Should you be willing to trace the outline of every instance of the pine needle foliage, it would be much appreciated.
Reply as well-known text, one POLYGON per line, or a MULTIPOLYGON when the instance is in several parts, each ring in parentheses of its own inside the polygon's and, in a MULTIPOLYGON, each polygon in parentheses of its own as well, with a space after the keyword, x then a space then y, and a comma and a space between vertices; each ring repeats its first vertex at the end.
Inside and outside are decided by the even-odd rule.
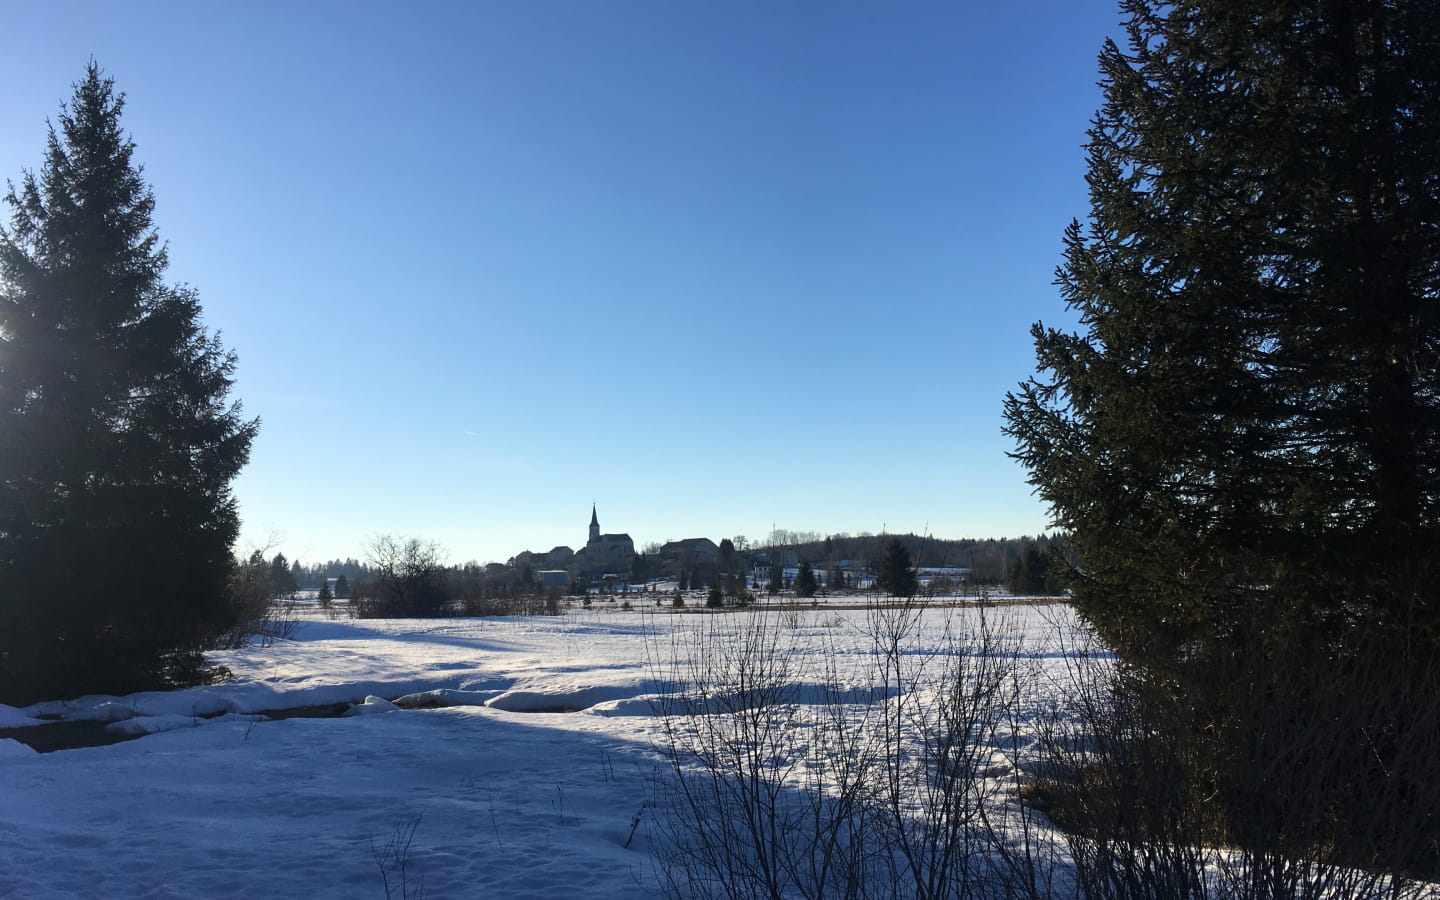
POLYGON ((1034 326, 1039 374, 1006 399, 1007 428, 1038 492, 1079 551, 1083 569, 1072 577, 1075 604, 1122 657, 1162 671, 1199 663, 1244 632, 1330 644, 1346 633, 1393 631, 1401 653, 1429 653, 1440 621, 1440 505, 1440 32, 1440 4, 1394 0, 1254 0, 1165 3, 1125 0, 1127 47, 1108 41, 1100 57, 1104 102, 1089 132, 1090 221, 1069 225, 1057 285, 1081 324, 1077 332, 1034 326))
POLYGON ((152 226, 154 199, 119 121, 125 100, 93 61, 49 132, 43 167, 12 184, 5 200, 11 211, 9 226, 0 230, 0 698, 11 702, 96 691, 119 692, 194 677, 199 649, 234 620, 226 592, 239 520, 229 484, 246 461, 258 424, 227 399, 236 359, 200 323, 201 306, 194 289, 164 283, 167 250, 152 226))
POLYGON ((908 549, 898 538, 892 537, 886 542, 878 568, 876 586, 893 597, 913 598, 918 590, 918 581, 908 549))
POLYGON ((1104 102, 1088 135, 1089 221, 1068 227, 1058 285, 1080 329, 1033 328, 1040 372, 1006 399, 1007 432, 1081 562, 1069 578, 1075 606, 1123 662, 1146 732, 1191 749, 1184 789, 1221 813, 1231 838, 1290 873, 1297 859, 1432 876, 1437 872, 1433 760, 1405 748, 1435 745, 1427 699, 1439 688, 1434 664, 1440 624, 1440 4, 1407 0, 1124 0, 1126 47, 1107 42, 1100 56, 1104 102), (1257 780, 1259 762, 1285 759, 1257 780))

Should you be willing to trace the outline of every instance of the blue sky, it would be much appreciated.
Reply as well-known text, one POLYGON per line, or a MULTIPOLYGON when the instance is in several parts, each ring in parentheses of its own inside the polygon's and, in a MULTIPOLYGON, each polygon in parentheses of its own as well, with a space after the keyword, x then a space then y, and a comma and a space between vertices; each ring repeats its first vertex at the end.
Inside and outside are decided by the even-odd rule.
POLYGON ((1007 537, 1046 529, 1048 519, 1000 432, 1002 395, 1034 369, 1029 324, 1070 321, 1052 282, 1065 224, 1086 214, 1083 133, 1099 102, 1095 57, 1119 19, 1112 0, 989 3, 713 2, 65 2, 5 5, 10 47, 0 58, 0 173, 12 180, 41 162, 45 128, 92 55, 129 97, 125 120, 157 198, 156 225, 171 249, 170 278, 198 289, 208 323, 239 356, 235 394, 264 424, 236 489, 245 526, 239 550, 265 544, 310 562, 362 554, 368 537, 386 532, 437 539, 455 560, 502 561, 520 550, 582 545, 593 500, 605 531, 628 531, 638 544, 692 536, 764 538, 773 528, 827 532, 926 531, 940 537, 1007 537))

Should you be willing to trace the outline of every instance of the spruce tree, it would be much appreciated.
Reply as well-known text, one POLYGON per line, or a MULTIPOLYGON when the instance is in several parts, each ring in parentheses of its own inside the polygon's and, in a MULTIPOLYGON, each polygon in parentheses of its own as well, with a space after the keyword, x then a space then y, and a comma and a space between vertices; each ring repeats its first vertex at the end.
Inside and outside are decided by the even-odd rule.
POLYGON ((294 570, 282 552, 277 552, 270 562, 270 581, 272 593, 276 596, 290 596, 298 590, 298 583, 294 575, 294 570))
POLYGON ((878 570, 876 586, 894 597, 913 597, 918 589, 918 582, 911 561, 909 551, 898 538, 892 537, 885 544, 878 570))
POLYGON ((1358 3, 1252 0, 1222 3, 1125 0, 1127 47, 1107 42, 1100 57, 1104 102, 1089 133, 1090 222, 1069 226, 1057 285, 1081 324, 1078 333, 1034 326, 1040 374, 1006 399, 1007 427, 1035 486, 1078 552, 1082 570, 1070 573, 1075 605, 1122 657, 1160 674, 1203 668, 1241 637, 1277 646, 1315 645, 1319 660, 1353 635, 1391 634, 1401 655, 1433 653, 1439 614, 1440 365, 1440 4, 1392 0, 1358 3))
POLYGON ((802 561, 796 578, 795 589, 797 597, 809 598, 814 596, 818 587, 816 578, 811 564, 807 561, 802 561))
POLYGON ((165 284, 166 249, 152 226, 153 196, 133 158, 134 145, 119 127, 124 100, 92 62, 50 131, 41 173, 27 172, 4 198, 11 211, 9 228, 0 228, 0 699, 11 702, 100 690, 117 692, 193 676, 200 647, 233 619, 225 591, 239 522, 229 484, 246 461, 258 422, 242 418, 239 404, 227 401, 235 359, 201 326, 199 298, 191 288, 165 284))
POLYGON ((734 574, 739 569, 739 562, 732 539, 723 538, 718 546, 717 560, 718 572, 725 574, 734 574))
POLYGON ((1017 595, 1038 596, 1051 593, 1050 587, 1054 579, 1051 570, 1049 553, 1036 542, 1028 542, 1025 548, 1009 570, 1008 587, 1011 593, 1017 595))

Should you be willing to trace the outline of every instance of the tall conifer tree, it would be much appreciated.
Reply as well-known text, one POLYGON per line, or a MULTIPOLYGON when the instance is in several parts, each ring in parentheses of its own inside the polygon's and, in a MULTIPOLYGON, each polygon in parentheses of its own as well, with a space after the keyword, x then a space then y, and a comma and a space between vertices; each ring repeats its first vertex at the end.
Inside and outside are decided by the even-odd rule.
POLYGON ((918 583, 909 552, 901 541, 897 537, 892 537, 885 543, 877 574, 877 586, 892 596, 901 597, 913 597, 918 589, 918 583))
POLYGON ((225 592, 239 522, 229 484, 245 462, 258 422, 243 419, 238 403, 227 401, 235 359, 200 323, 200 303, 192 288, 165 284, 166 250, 152 226, 154 200, 119 123, 124 101, 93 62, 50 131, 40 174, 27 173, 5 198, 11 210, 10 226, 0 230, 0 699, 21 700, 98 690, 121 691, 182 677, 204 642, 231 619, 225 592))
POLYGON ((1204 662, 1240 638, 1333 645, 1347 635, 1393 633, 1399 653, 1430 653, 1440 618, 1440 100, 1440 4, 1399 0, 1249 0, 1165 3, 1125 0, 1127 48, 1107 42, 1100 57, 1104 102, 1089 133, 1090 222, 1070 225, 1057 284, 1080 320, 1079 333, 1034 326, 1040 374, 1006 399, 1007 427, 1040 495, 1078 551, 1082 569, 1073 580, 1074 603, 1123 656, 1161 673, 1204 662))
POLYGON ((808 561, 802 561, 798 570, 795 586, 796 597, 809 598, 814 596, 818 588, 817 580, 812 567, 808 561))

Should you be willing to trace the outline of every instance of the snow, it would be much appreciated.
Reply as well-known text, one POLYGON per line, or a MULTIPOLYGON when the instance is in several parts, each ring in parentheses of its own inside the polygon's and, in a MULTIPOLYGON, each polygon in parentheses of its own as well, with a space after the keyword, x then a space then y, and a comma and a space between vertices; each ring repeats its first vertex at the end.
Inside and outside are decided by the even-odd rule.
POLYGON ((6 728, 25 727, 43 724, 44 720, 38 720, 20 710, 0 703, 0 728, 6 728))
POLYGON ((381 697, 370 695, 361 703, 352 706, 342 714, 346 716, 354 716, 375 714, 379 713, 396 712, 400 710, 399 706, 381 697))
MULTIPOLYGON (((236 674, 228 683, 188 689, 0 708, 0 723, 29 724, 39 715, 94 722, 141 739, 104 746, 39 754, 14 741, 0 741, 0 897, 344 897, 385 896, 372 845, 380 852, 398 828, 415 823, 407 878, 422 878, 426 897, 649 897, 659 893, 655 834, 644 812, 665 770, 656 711, 667 695, 653 662, 717 617, 692 612, 593 609, 557 617, 414 620, 305 621, 292 641, 210 655, 236 674), (353 703, 346 717, 269 719, 256 712, 353 703)), ((844 664, 858 664, 863 614, 822 610, 798 616, 844 664)), ((797 660, 797 672, 821 673, 817 655, 797 660)), ((1030 616, 1037 635, 1046 627, 1039 616, 1030 616)))
POLYGON ((24 759, 37 755, 35 751, 27 745, 12 739, 0 739, 0 761, 24 759))
MULTIPOLYGON (((653 897, 662 890, 655 814, 667 773, 660 710, 673 705, 686 647, 753 614, 604 609, 572 610, 564 616, 430 620, 304 621, 292 641, 210 655, 235 674, 224 684, 181 690, 0 708, 0 723, 26 724, 45 714, 144 737, 111 745, 38 754, 18 742, 0 739, 0 898, 135 897, 384 897, 377 854, 388 862, 394 896, 400 896, 395 860, 385 846, 413 827, 406 878, 413 893, 420 878, 427 898, 653 897), (268 718, 259 712, 350 703, 343 717, 268 718)), ((885 700, 867 688, 871 646, 864 611, 822 608, 784 615, 797 704, 816 704, 836 696, 861 705, 885 700)), ((1026 646, 1038 684, 1059 683, 1068 662, 1062 640, 1070 621, 1065 607, 1013 607, 997 611, 1026 646)), ((940 641, 951 613, 926 613, 921 638, 940 641)), ((998 749, 991 757, 994 777, 1009 774, 1013 763, 998 749)))
POLYGON ((183 728, 195 728, 214 723, 240 721, 248 722, 257 721, 268 721, 268 717, 260 715, 245 715, 229 713, 216 717, 207 718, 169 713, 160 715, 146 716, 138 716, 111 722, 104 729, 110 733, 131 736, 139 736, 183 728))
POLYGON ((656 884, 645 832, 623 848, 659 763, 644 734, 605 726, 630 720, 560 714, 530 714, 477 704, 507 695, 517 708, 570 706, 644 683, 646 626, 639 614, 588 614, 558 618, 304 623, 293 642, 212 655, 237 674, 229 683, 167 693, 89 698, 4 711, 6 723, 32 722, 39 713, 102 723, 150 736, 120 744, 39 754, 12 740, 0 744, 0 897, 384 897, 371 842, 381 849, 396 827, 418 816, 409 877, 423 877, 426 897, 648 897, 656 884), (391 714, 261 721, 243 713, 338 703, 391 714), (437 708, 404 710, 386 699, 408 695, 437 708))

